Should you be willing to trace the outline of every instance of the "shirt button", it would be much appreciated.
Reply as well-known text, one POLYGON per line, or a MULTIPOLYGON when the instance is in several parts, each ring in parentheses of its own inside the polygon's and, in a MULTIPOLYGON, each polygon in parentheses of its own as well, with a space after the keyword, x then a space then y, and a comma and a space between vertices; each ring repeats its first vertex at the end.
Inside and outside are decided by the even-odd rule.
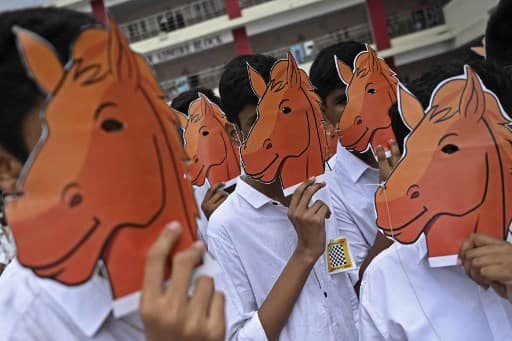
POLYGON ((272 202, 272 204, 276 206, 279 205, 277 202, 272 202))
POLYGON ((323 291, 325 292, 323 293, 325 298, 327 298, 328 294, 327 296, 327 292, 323 291))

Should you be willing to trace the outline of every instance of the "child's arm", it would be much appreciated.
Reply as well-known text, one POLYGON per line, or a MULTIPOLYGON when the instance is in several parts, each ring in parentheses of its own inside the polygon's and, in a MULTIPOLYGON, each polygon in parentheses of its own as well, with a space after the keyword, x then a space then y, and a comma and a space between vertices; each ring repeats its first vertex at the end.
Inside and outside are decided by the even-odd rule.
POLYGON ((292 197, 288 215, 294 226, 298 237, 298 241, 296 249, 258 312, 261 323, 269 340, 276 340, 286 323, 312 269, 318 258, 323 254, 325 247, 325 220, 330 214, 329 208, 321 201, 317 201, 309 207, 309 203, 314 194, 326 184, 315 184, 313 180, 309 180, 299 186, 292 197))

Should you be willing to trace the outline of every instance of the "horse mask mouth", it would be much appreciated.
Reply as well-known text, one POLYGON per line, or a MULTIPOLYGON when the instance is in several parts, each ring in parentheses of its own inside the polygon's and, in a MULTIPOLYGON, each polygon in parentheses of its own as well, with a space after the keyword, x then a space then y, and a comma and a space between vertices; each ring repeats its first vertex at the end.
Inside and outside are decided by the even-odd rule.
MULTIPOLYGON (((246 174, 250 176, 255 179, 268 183, 272 182, 276 177, 278 173, 281 162, 279 162, 280 157, 279 153, 275 153, 271 161, 258 169, 252 169, 246 166, 245 169, 246 174)), ((259 164, 255 162, 252 162, 251 158, 255 158, 259 160, 259 156, 257 154, 243 154, 242 159, 244 164, 255 165, 259 164)), ((268 155, 267 159, 273 156, 272 155, 268 155)))

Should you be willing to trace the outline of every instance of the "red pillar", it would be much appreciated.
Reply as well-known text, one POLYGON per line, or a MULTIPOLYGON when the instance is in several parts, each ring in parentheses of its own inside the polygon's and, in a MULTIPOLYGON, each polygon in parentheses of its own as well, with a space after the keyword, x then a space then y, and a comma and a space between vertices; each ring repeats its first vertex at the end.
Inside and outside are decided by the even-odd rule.
POLYGON ((107 19, 106 18, 106 11, 105 7, 104 2, 103 0, 90 0, 91 5, 92 9, 93 12, 98 21, 102 24, 106 24, 107 19))
MULTIPOLYGON (((391 39, 390 34, 388 29, 388 25, 387 16, 383 5, 382 0, 367 0, 366 3, 371 26, 374 43, 376 44, 377 50, 383 50, 391 47, 391 39)), ((390 57, 385 60, 391 68, 395 69, 394 61, 394 57, 390 57)))
MULTIPOLYGON (((247 54, 251 54, 252 52, 250 45, 249 39, 245 27, 240 27, 232 30, 236 51, 237 55, 247 54)), ((225 0, 225 5, 228 16, 230 20, 241 17, 241 11, 240 6, 238 0, 225 0)))

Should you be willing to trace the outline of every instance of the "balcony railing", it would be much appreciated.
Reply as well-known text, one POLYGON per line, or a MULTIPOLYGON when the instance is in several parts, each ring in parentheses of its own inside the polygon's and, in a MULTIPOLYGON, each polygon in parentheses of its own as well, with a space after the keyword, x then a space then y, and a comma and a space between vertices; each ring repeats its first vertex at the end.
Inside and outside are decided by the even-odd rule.
MULTIPOLYGON (((335 44, 339 42, 351 40, 372 43, 372 37, 371 30, 368 24, 362 24, 354 26, 324 35, 311 40, 269 51, 264 54, 273 56, 277 58, 284 58, 289 50, 294 56, 299 64, 303 64, 312 61, 323 48, 335 44)), ((438 8, 429 8, 420 12, 425 15, 422 17, 418 16, 416 11, 412 16, 404 15, 391 17, 388 22, 391 36, 396 37, 444 24, 444 18, 442 9, 438 8), (436 18, 436 20, 426 20, 429 18, 436 18)), ((225 65, 219 65, 201 71, 195 74, 180 77, 162 82, 161 85, 171 99, 180 93, 199 86, 209 88, 216 88, 225 65)))
MULTIPOLYGON (((166 33, 181 29, 213 18, 221 16, 226 14, 225 0, 198 0, 187 3, 188 4, 170 9, 141 19, 126 23, 120 26, 122 31, 131 43, 157 36, 161 33, 166 33)), ((273 0, 239 0, 241 8, 243 9, 273 0)))

